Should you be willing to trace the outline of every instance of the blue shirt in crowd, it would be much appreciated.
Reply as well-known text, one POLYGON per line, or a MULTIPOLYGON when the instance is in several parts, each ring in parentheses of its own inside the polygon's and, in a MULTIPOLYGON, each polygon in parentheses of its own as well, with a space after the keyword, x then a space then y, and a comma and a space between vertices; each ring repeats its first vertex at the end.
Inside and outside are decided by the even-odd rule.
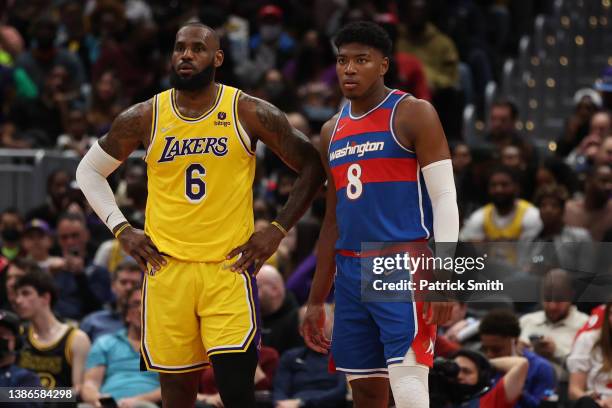
POLYGON ((274 403, 281 400, 294 399, 301 399, 306 407, 335 407, 346 398, 346 380, 343 373, 328 373, 328 355, 317 353, 305 347, 298 347, 286 351, 282 356, 274 379, 273 396, 274 403))
POLYGON ((80 329, 86 333, 92 342, 93 342, 99 337, 106 334, 110 334, 119 331, 125 326, 121 314, 113 310, 102 310, 100 311, 94 312, 86 316, 80 324, 80 329))
POLYGON ((138 351, 134 350, 127 337, 127 329, 123 329, 111 334, 107 334, 100 337, 94 342, 87 359, 86 370, 99 366, 104 366, 106 370, 100 393, 109 394, 116 400, 151 392, 160 387, 158 373, 140 370, 140 356, 138 351))

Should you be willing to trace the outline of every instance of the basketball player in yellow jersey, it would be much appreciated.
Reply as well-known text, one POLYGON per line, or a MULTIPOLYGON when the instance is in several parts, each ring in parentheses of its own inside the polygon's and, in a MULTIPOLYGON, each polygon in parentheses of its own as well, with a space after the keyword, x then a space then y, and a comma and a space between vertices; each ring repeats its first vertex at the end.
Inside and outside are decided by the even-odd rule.
POLYGON ((116 118, 109 133, 90 149, 77 168, 77 181, 92 207, 117 237, 125 251, 135 258, 147 272, 143 289, 143 326, 141 353, 147 369, 159 372, 164 407, 194 407, 201 370, 212 363, 224 407, 255 407, 254 378, 257 362, 258 330, 256 272, 273 253, 286 233, 300 218, 321 186, 325 176, 317 151, 300 132, 290 126, 284 114, 272 105, 214 81, 215 70, 223 63, 223 53, 219 48, 219 40, 213 29, 198 23, 184 25, 177 33, 172 58, 171 89, 128 109, 116 118), (253 234, 252 188, 255 166, 255 144, 261 140, 300 174, 285 206, 280 212, 276 221, 262 231, 253 234), (144 231, 131 227, 119 210, 106 179, 141 143, 145 145, 149 193, 144 231))

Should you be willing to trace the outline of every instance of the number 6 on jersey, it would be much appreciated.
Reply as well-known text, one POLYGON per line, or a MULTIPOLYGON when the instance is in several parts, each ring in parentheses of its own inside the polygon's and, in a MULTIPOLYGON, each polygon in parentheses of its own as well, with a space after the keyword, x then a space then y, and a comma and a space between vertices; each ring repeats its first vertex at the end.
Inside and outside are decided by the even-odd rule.
POLYGON ((185 194, 189 201, 194 202, 199 202, 206 194, 206 184, 203 179, 206 173, 205 167, 198 163, 194 163, 187 167, 186 172, 186 185, 185 194))
POLYGON ((346 189, 346 194, 349 199, 354 200, 360 197, 364 188, 360 179, 362 172, 361 166, 356 163, 349 165, 347 172, 348 183, 346 189))

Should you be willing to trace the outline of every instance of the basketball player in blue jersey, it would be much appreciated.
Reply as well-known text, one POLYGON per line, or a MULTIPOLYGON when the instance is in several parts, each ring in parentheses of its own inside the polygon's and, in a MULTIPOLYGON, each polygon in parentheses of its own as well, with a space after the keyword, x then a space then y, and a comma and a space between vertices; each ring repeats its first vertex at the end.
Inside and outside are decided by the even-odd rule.
POLYGON ((117 238, 125 252, 131 255, 147 273, 143 284, 141 353, 146 369, 159 372, 164 408, 194 407, 202 369, 211 363, 224 407, 232 408, 255 408, 254 382, 259 342, 256 272, 275 251, 288 230, 299 220, 322 185, 325 175, 317 151, 300 132, 291 127, 283 113, 268 103, 214 81, 215 71, 222 64, 224 56, 215 30, 199 23, 189 23, 178 30, 172 55, 171 88, 126 110, 115 119, 109 132, 96 143, 84 157, 77 170, 77 181, 92 207, 117 238), (254 233, 252 185, 255 171, 255 148, 258 141, 263 142, 299 175, 286 203, 270 226, 254 233), (141 144, 145 145, 148 180, 148 198, 144 231, 131 226, 118 208, 106 178, 141 144))
POLYGON ((450 318, 451 303, 445 302, 361 302, 361 261, 366 257, 360 250, 363 242, 419 242, 434 237, 436 242, 457 242, 459 226, 455 187, 448 145, 436 112, 429 103, 385 86, 384 76, 388 69, 392 45, 387 33, 375 23, 355 22, 343 27, 334 39, 338 50, 336 69, 342 91, 348 102, 321 130, 321 155, 328 176, 327 208, 319 239, 317 266, 304 325, 305 341, 314 350, 326 353, 331 343, 323 334, 324 313, 323 304, 335 279, 335 320, 331 353, 336 369, 345 372, 350 382, 356 408, 387 407, 389 382, 397 408, 423 408, 429 406, 428 371, 433 361, 436 324, 442 324, 450 318))

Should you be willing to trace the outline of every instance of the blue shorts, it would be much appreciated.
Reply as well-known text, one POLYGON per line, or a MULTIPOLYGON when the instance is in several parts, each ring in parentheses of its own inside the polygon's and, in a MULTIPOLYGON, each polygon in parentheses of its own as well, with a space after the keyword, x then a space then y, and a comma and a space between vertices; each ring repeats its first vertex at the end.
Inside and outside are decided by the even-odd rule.
POLYGON ((361 297, 361 258, 340 255, 336 255, 335 296, 336 300, 332 344, 332 357, 337 370, 356 375, 367 375, 386 374, 388 365, 402 363, 412 345, 418 363, 430 366, 433 360, 433 343, 435 339, 435 326, 425 324, 421 314, 422 304, 410 300, 405 302, 362 302, 361 297))

